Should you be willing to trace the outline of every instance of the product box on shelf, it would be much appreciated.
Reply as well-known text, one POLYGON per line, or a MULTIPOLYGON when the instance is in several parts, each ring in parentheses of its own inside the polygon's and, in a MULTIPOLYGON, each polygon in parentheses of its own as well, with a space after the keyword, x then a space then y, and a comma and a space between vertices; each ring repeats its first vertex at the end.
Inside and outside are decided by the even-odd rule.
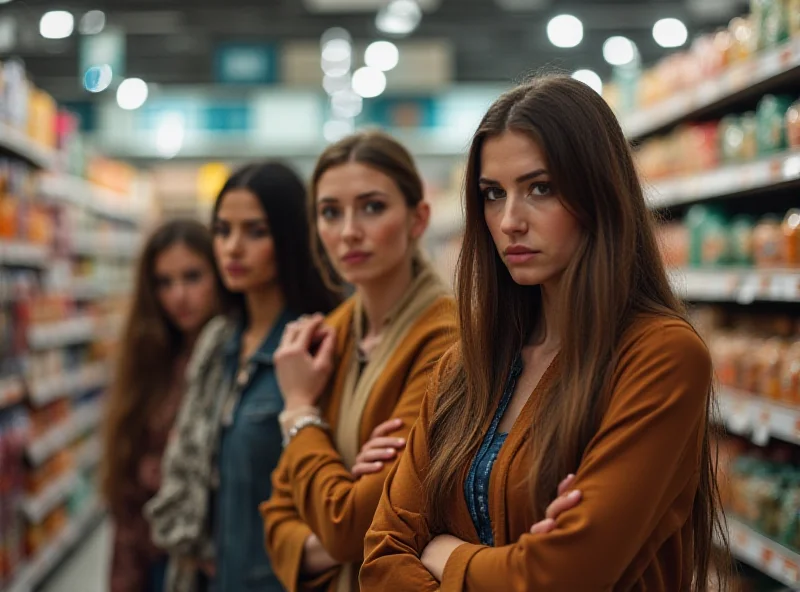
POLYGON ((25 488, 24 451, 28 426, 25 413, 18 408, 4 413, 0 410, 0 585, 8 582, 24 558, 25 544, 23 523, 19 509, 25 488))

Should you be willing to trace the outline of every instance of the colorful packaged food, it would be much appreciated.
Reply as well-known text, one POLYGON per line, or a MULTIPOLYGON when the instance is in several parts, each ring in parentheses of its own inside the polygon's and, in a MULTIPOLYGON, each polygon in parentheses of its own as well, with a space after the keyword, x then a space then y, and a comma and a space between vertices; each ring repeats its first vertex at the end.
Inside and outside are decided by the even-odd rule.
POLYGON ((786 0, 766 0, 766 9, 762 26, 763 48, 769 48, 774 47, 786 41, 789 37, 789 23, 788 6, 786 0))
POLYGON ((800 340, 798 340, 789 345, 784 355, 783 364, 781 370, 781 398, 785 403, 795 405, 800 405, 800 340))
POLYGON ((701 264, 704 266, 718 266, 727 263, 728 259, 728 248, 729 244, 728 229, 722 216, 716 212, 712 212, 707 217, 703 229, 701 242, 701 264))
POLYGON ((720 150, 723 160, 728 163, 740 161, 742 157, 742 147, 744 140, 744 134, 739 117, 732 114, 724 117, 719 121, 718 136, 720 143, 720 150))
POLYGON ((750 111, 743 114, 740 118, 739 122, 742 134, 742 139, 739 154, 739 158, 744 161, 751 161, 756 159, 759 153, 758 144, 758 128, 756 112, 750 111))
POLYGON ((791 104, 791 100, 788 96, 767 94, 760 100, 756 111, 759 154, 767 154, 786 149, 786 114, 791 104))
POLYGON ((731 263, 735 265, 750 266, 753 262, 753 244, 754 222, 750 216, 745 215, 741 215, 732 219, 730 227, 730 247, 729 247, 731 263))
POLYGON ((784 239, 780 221, 774 215, 768 215, 763 217, 755 227, 753 235, 753 240, 754 260, 757 267, 774 267, 783 265, 783 245, 784 239))
POLYGON ((790 147, 794 148, 800 146, 800 99, 792 104, 787 111, 786 116, 786 126, 787 142, 790 147))
POLYGON ((782 526, 780 536, 780 541, 789 547, 795 550, 800 550, 800 472, 794 470, 791 475, 787 477, 783 495, 780 513, 780 521, 782 526))
POLYGON ((732 43, 730 49, 730 62, 737 62, 747 60, 755 51, 754 45, 758 38, 754 33, 753 24, 750 17, 735 17, 730 21, 729 28, 732 38, 732 43))
POLYGON ((780 338, 772 338, 765 341, 758 352, 760 359, 759 366, 760 372, 758 392, 763 396, 776 401, 781 400, 782 391, 781 386, 781 373, 784 357, 787 349, 785 344, 780 338))
POLYGON ((789 34, 792 36, 800 36, 800 0, 788 0, 788 11, 789 34))
POLYGON ((790 209, 785 216, 782 227, 784 238, 784 247, 783 252, 784 262, 786 266, 796 267, 800 266, 800 209, 790 209))

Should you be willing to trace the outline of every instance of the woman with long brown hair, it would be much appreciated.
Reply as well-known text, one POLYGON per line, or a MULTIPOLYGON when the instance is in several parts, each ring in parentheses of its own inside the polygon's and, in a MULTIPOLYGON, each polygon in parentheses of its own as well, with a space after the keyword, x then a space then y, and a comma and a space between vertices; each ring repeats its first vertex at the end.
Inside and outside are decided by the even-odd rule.
POLYGON ((490 107, 473 139, 466 176, 466 228, 458 270, 459 344, 442 360, 403 458, 390 476, 366 541, 366 559, 361 572, 362 590, 524 591, 643 590, 654 591, 707 590, 714 535, 726 540, 720 521, 709 419, 712 398, 712 370, 708 350, 684 317, 683 308, 670 289, 630 149, 610 108, 590 87, 564 76, 540 77, 505 94, 490 107), (545 518, 562 476, 570 474, 571 499, 581 498, 541 532, 531 532, 531 524, 545 518))
POLYGON ((286 406, 280 418, 285 448, 273 477, 273 497, 261 507, 266 533, 266 546, 278 576, 287 590, 313 589, 346 592, 358 590, 358 571, 363 555, 363 538, 380 497, 386 475, 395 462, 416 417, 434 364, 455 341, 455 306, 449 290, 422 255, 418 246, 429 220, 429 205, 424 201, 422 181, 410 153, 394 139, 380 132, 363 132, 331 145, 320 157, 312 177, 310 200, 318 256, 322 268, 331 268, 342 279, 355 287, 355 293, 326 319, 320 315, 288 325, 275 356, 276 370, 286 406))
POLYGON ((218 310, 222 290, 214 259, 210 233, 201 223, 187 220, 177 220, 166 223, 155 231, 146 243, 138 264, 134 295, 121 342, 108 402, 102 470, 102 489, 111 512, 115 528, 110 588, 111 592, 156 592, 162 589, 166 558, 151 542, 148 525, 142 513, 143 506, 159 489, 161 458, 183 394, 185 368, 197 337, 205 325, 218 310))

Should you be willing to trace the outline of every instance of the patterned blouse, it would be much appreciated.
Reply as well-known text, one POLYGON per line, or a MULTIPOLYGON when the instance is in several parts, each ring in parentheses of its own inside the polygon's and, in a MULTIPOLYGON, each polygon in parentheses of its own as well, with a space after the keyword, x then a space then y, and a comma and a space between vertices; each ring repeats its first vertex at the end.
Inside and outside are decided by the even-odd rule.
POLYGON ((185 375, 188 357, 182 356, 176 361, 171 387, 159 408, 148 421, 140 448, 141 454, 137 463, 136 475, 132 475, 124 487, 124 503, 112 513, 114 523, 113 554, 110 579, 110 592, 142 592, 148 589, 151 567, 166 556, 151 541, 149 524, 144 517, 142 511, 145 504, 158 491, 161 481, 161 460, 168 441, 170 432, 178 412, 185 387, 185 375))
POLYGON ((487 546, 494 546, 494 539, 491 521, 489 513, 489 483, 493 466, 506 439, 507 433, 498 432, 498 426, 506 410, 515 389, 516 381, 522 370, 522 360, 518 354, 513 364, 501 399, 492 422, 481 446, 471 466, 465 482, 464 490, 468 508, 481 543, 487 546))

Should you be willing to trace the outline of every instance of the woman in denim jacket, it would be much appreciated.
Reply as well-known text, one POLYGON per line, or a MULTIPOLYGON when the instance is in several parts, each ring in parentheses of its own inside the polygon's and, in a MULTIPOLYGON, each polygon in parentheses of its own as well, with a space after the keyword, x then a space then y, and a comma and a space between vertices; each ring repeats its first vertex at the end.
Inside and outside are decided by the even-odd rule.
POLYGON ((166 592, 236 592, 281 590, 265 553, 258 504, 271 496, 270 476, 281 454, 281 434, 277 418, 284 404, 276 379, 272 357, 286 324, 300 315, 333 310, 340 298, 326 286, 312 260, 304 185, 294 172, 279 163, 247 166, 234 174, 223 187, 214 205, 212 226, 215 257, 233 304, 228 314, 213 319, 201 335, 188 368, 188 387, 164 461, 162 487, 146 508, 154 542, 170 553, 166 592))

